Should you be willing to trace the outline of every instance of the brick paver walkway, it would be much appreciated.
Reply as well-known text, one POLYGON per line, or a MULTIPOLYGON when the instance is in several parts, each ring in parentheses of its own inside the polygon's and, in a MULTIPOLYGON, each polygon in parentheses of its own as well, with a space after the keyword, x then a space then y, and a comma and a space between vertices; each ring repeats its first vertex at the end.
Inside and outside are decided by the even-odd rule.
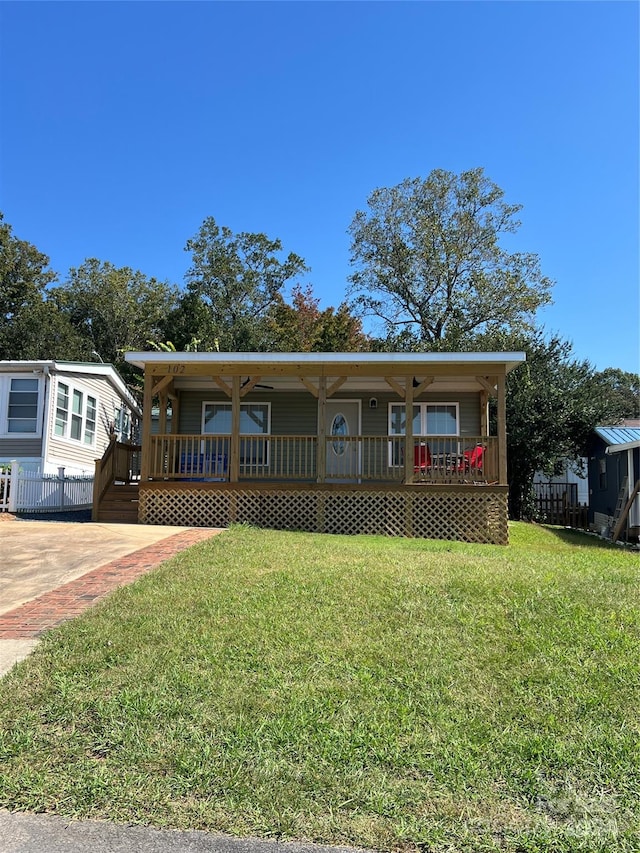
POLYGON ((97 568, 12 610, 0 615, 0 639, 20 639, 37 637, 47 630, 81 613, 116 588, 130 583, 181 551, 220 532, 212 529, 192 529, 169 537, 97 568))

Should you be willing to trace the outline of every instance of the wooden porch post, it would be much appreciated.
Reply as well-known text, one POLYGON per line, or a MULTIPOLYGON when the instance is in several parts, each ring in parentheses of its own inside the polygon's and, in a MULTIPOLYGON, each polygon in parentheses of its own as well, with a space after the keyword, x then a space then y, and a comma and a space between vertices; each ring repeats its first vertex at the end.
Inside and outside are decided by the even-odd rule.
POLYGON ((480 392, 480 434, 483 438, 489 435, 488 405, 488 393, 485 389, 480 392))
POLYGON ((506 377, 504 373, 497 377, 497 421, 498 443, 498 467, 499 485, 508 485, 507 472, 507 441, 506 418, 506 377))
POLYGON ((240 467, 240 376, 232 376, 232 394, 231 398, 232 406, 232 417, 230 447, 229 478, 229 482, 236 483, 239 481, 240 467))
POLYGON ((317 483, 324 483, 326 479, 326 415, 327 383, 326 376, 320 376, 318 388, 317 423, 317 443, 316 456, 317 478, 317 483))
POLYGON ((151 431, 152 411, 153 395, 152 391, 154 382, 154 378, 149 371, 145 371, 144 383, 143 402, 142 434, 141 439, 141 481, 148 480, 151 467, 151 431))
POLYGON ((168 398, 166 392, 162 392, 159 396, 159 433, 163 435, 166 434, 168 398))
POLYGON ((404 483, 409 484, 414 482, 415 455, 414 446, 413 423, 413 403, 414 397, 413 380, 413 376, 407 376, 405 379, 405 450, 404 454, 405 464, 405 468, 404 483))

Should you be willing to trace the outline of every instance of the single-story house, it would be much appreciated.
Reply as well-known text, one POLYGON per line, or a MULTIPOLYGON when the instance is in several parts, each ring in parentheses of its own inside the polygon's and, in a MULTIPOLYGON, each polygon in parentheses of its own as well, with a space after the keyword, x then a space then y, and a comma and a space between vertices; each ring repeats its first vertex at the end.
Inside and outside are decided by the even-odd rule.
POLYGON ((124 358, 145 373, 138 514, 141 523, 212 526, 243 522, 264 527, 350 534, 382 534, 507 544, 507 500, 505 379, 526 357, 521 353, 199 353, 129 352, 124 358), (497 434, 489 435, 488 398, 497 399, 497 434), (152 409, 158 405, 158 424, 152 427, 152 409))
MULTIPOLYGON (((613 530, 616 511, 625 505, 633 496, 634 490, 640 478, 640 421, 628 420, 617 426, 598 427, 593 431, 588 448, 589 510, 589 523, 591 528, 599 533, 613 530)), ((625 527, 629 538, 637 538, 640 533, 640 495, 636 495, 630 508, 625 527)))
POLYGON ((0 465, 7 466, 15 459, 23 471, 56 474, 61 466, 67 475, 94 474, 96 458, 102 457, 113 436, 128 441, 141 416, 141 410, 119 374, 112 365, 51 360, 25 361, 2 360, 0 364, 0 465))

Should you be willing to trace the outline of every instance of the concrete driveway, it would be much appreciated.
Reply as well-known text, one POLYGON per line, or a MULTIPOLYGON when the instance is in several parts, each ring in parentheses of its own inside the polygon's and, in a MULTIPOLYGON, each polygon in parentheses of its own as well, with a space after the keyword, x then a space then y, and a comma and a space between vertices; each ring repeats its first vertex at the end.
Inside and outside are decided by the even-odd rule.
MULTIPOLYGON (((13 611, 20 606, 111 562, 186 531, 191 528, 144 525, 13 520, 0 520, 0 615, 13 611)), ((37 638, 29 639, 0 639, 0 677, 16 662, 26 656, 37 642, 37 638)))

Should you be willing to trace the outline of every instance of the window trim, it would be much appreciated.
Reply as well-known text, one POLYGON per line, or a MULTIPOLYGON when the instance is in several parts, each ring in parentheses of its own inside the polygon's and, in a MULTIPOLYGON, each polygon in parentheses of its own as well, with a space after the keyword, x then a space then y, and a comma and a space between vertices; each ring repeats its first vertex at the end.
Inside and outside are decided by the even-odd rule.
POLYGON ((41 439, 43 432, 43 411, 44 403, 43 382, 41 375, 32 375, 34 373, 16 372, 0 375, 0 438, 5 439, 41 439), (37 381, 37 392, 38 396, 36 416, 36 431, 22 432, 9 432, 9 403, 12 379, 31 379, 37 381))
MULTIPOLYGON (((245 461, 241 455, 240 460, 240 467, 264 468, 268 468, 270 464, 270 452, 271 444, 270 440, 272 423, 271 419, 272 411, 272 405, 271 401, 240 401, 240 408, 252 406, 265 406, 267 409, 267 431, 263 433, 249 432, 240 432, 240 439, 244 436, 263 436, 265 443, 264 462, 257 464, 245 461)), ((205 430, 205 412, 207 406, 224 406, 231 409, 232 403, 224 400, 209 400, 202 403, 201 416, 201 435, 208 435, 231 436, 231 431, 225 432, 207 433, 205 430)))
MULTIPOLYGON (((413 434, 420 436, 427 436, 432 435, 436 436, 445 435, 448 437, 460 437, 460 406, 459 402, 434 401, 424 401, 414 402, 412 406, 420 408, 421 431, 413 434), (421 428, 426 427, 427 419, 426 414, 429 407, 433 408, 439 406, 455 407, 456 415, 456 432, 447 434, 435 433, 429 433, 421 428)), ((388 435, 396 437, 405 435, 405 432, 398 433, 392 432, 392 411, 393 407, 402 407, 406 409, 406 403, 402 402, 390 402, 388 410, 388 435)))
POLYGON ((99 397, 94 390, 90 391, 85 387, 73 383, 66 377, 56 377, 55 387, 52 394, 51 438, 55 441, 62 441, 76 447, 90 449, 95 448, 97 443, 99 416, 99 397), (61 434, 56 431, 58 406, 58 397, 60 384, 67 389, 67 404, 63 433, 61 434), (71 433, 75 418, 80 420, 80 436, 76 438, 71 433), (81 409, 80 413, 74 411, 73 401, 76 394, 81 395, 81 409), (92 438, 90 442, 86 441, 87 422, 93 423, 92 438), (94 415, 93 419, 88 419, 89 399, 94 401, 94 415))
MULTIPOLYGON (((414 401, 412 406, 420 408, 420 421, 421 431, 413 435, 418 438, 433 436, 455 439, 460 437, 460 403, 456 401, 414 401), (435 433, 426 432, 427 418, 427 410, 431 407, 437 407, 439 406, 455 407, 456 420, 456 432, 447 434, 435 433)), ((388 403, 388 436, 395 439, 405 436, 406 432, 392 432, 392 415, 393 407, 401 407, 405 409, 405 425, 406 423, 406 403, 393 401, 388 403)), ((388 446, 388 467, 393 468, 402 467, 403 463, 394 461, 394 442, 389 439, 388 446)))

